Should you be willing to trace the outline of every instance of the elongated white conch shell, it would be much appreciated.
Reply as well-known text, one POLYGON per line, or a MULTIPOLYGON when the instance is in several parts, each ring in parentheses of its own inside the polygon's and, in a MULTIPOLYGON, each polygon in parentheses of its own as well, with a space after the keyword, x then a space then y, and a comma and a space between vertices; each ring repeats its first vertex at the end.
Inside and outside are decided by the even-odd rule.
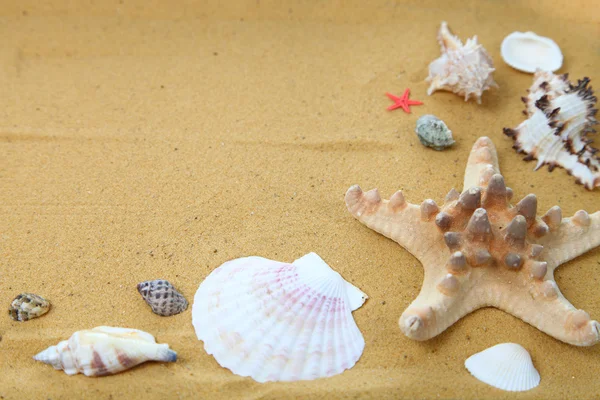
POLYGON ((465 366, 472 375, 481 381, 497 388, 508 391, 526 391, 538 386, 540 382, 540 375, 534 366, 530 356, 526 349, 519 345, 514 343, 502 343, 475 354, 468 358, 465 362, 465 366))
POLYGON ((443 54, 429 65, 429 77, 425 80, 431 83, 427 93, 429 95, 438 90, 450 91, 464 97, 467 102, 472 95, 480 105, 482 93, 492 87, 498 87, 492 76, 492 72, 495 71, 492 59, 482 45, 477 43, 477 37, 468 38, 464 46, 460 39, 451 33, 446 22, 442 22, 438 35, 438 40, 443 54))
POLYGON ((598 150, 592 146, 592 140, 587 135, 596 131, 592 128, 597 122, 595 115, 598 111, 594 107, 597 100, 587 78, 580 80, 575 85, 570 82, 566 74, 558 76, 546 71, 537 71, 534 75, 534 82, 527 97, 522 98, 526 105, 525 113, 529 118, 514 129, 505 128, 504 133, 515 141, 513 147, 519 152, 526 153, 525 161, 537 159, 536 170, 547 164, 551 172, 557 165, 564 168, 589 190, 600 187, 600 159, 597 154, 598 150))
POLYGON ((558 45, 552 40, 546 37, 540 36, 532 32, 514 32, 505 37, 501 45, 501 55, 504 61, 510 66, 518 70, 526 72, 533 73, 538 69, 553 72, 561 68, 563 61, 563 55, 558 45))
POLYGON ((368 296, 346 281, 334 271, 315 253, 310 253, 290 264, 257 257, 240 258, 225 263, 211 273, 200 286, 195 296, 192 313, 194 326, 199 340, 203 340, 205 349, 222 366, 241 376, 249 376, 259 382, 308 380, 336 375, 353 366, 361 356, 365 343, 351 313, 363 304, 368 296))
POLYGON ((153 336, 146 332, 134 329, 101 326, 92 329, 75 332, 69 339, 50 347, 34 356, 34 359, 51 365, 56 369, 62 370, 70 376, 81 372, 87 376, 104 376, 118 373, 148 361, 174 362, 177 358, 176 351, 170 350, 168 344, 157 344, 153 336))

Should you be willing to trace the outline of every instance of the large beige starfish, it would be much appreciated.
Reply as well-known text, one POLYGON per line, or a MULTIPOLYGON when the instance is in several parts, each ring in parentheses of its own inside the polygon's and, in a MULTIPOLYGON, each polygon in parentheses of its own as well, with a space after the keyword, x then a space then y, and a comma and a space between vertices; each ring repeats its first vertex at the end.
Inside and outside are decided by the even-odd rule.
POLYGON ((592 320, 585 311, 576 309, 561 293, 554 279, 554 270, 560 265, 600 245, 600 211, 590 215, 582 209, 569 218, 562 218, 560 207, 554 206, 541 218, 536 216, 537 200, 535 195, 529 194, 514 207, 509 204, 512 194, 499 171, 496 149, 489 138, 481 137, 474 145, 468 160, 464 180, 464 188, 461 194, 452 189, 447 195, 443 206, 439 207, 430 198, 419 205, 407 203, 401 191, 396 192, 389 200, 382 200, 376 189, 363 193, 358 185, 352 186, 346 194, 345 201, 350 212, 366 226, 394 240, 420 260, 424 267, 424 283, 419 295, 402 315, 399 321, 400 327, 407 336, 416 340, 426 340, 439 334, 465 315, 481 307, 492 306, 508 312, 561 341, 578 346, 590 346, 600 341, 600 323, 592 320))

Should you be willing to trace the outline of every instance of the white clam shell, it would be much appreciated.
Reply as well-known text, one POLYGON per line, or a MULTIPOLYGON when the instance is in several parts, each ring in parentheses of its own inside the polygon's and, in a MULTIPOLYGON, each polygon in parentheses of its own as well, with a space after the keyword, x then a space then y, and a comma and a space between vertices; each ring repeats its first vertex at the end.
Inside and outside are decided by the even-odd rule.
POLYGON ((481 352, 474 354, 465 361, 465 366, 472 375, 481 381, 497 388, 508 391, 526 391, 534 388, 538 386, 540 382, 540 375, 534 366, 530 356, 526 349, 519 345, 514 343, 503 343, 489 348, 481 352))
POLYGON ((505 37, 501 45, 501 55, 504 61, 510 66, 518 70, 530 73, 534 73, 538 69, 553 72, 561 68, 563 61, 563 55, 558 45, 552 40, 548 38, 540 36, 532 32, 514 32, 505 37))
POLYGON ((147 361, 155 361, 172 362, 176 361, 177 355, 167 344, 157 344, 153 336, 146 332, 134 329, 101 326, 88 330, 76 331, 70 338, 50 347, 34 356, 35 360, 51 365, 58 370, 63 370, 66 374, 71 375, 82 373, 87 376, 103 376, 118 373, 147 361))
POLYGON ((310 253, 290 264, 257 257, 240 258, 227 262, 212 272, 200 286, 195 296, 192 312, 193 323, 199 340, 204 341, 205 350, 214 357, 220 365, 241 376, 249 376, 260 382, 307 380, 336 375, 353 366, 361 356, 365 343, 351 313, 363 304, 367 296, 356 287, 347 282, 315 253, 310 253))

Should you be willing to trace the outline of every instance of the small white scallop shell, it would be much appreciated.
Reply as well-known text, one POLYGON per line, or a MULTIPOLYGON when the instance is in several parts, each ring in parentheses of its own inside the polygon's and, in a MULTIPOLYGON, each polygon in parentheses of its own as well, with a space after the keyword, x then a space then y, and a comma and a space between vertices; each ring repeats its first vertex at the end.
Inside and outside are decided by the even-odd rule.
POLYGON ((103 376, 118 373, 148 361, 174 362, 177 358, 176 352, 170 349, 168 344, 157 344, 153 336, 146 332, 134 329, 101 326, 88 330, 76 331, 70 338, 50 347, 34 356, 34 360, 51 365, 58 370, 62 370, 68 375, 82 373, 87 376, 103 376))
POLYGON ((193 323, 198 339, 204 341, 205 350, 222 366, 241 376, 249 376, 259 382, 308 380, 336 375, 353 366, 361 356, 365 343, 351 313, 363 304, 367 296, 356 287, 347 282, 315 253, 310 253, 290 264, 257 257, 240 258, 225 263, 211 273, 200 286, 195 296, 192 312, 193 323))
POLYGON ((552 40, 546 37, 540 36, 532 32, 514 32, 505 37, 501 45, 501 55, 504 61, 510 66, 518 70, 530 73, 534 73, 538 69, 553 72, 557 70, 562 66, 563 60, 563 55, 558 45, 552 40))
POLYGON ((497 388, 508 391, 526 391, 534 388, 538 386, 540 382, 540 375, 534 366, 530 356, 526 349, 519 345, 514 343, 503 343, 489 348, 481 352, 474 354, 465 361, 465 366, 472 375, 481 381, 497 388))

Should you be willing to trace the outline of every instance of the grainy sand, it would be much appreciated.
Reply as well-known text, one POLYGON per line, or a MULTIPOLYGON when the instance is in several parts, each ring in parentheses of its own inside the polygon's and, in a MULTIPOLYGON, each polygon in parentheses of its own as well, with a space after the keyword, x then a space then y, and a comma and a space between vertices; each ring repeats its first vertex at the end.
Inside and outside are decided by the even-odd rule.
MULTIPOLYGON (((151 0, 15 2, 4 0, 0 8, 0 303, 5 308, 19 292, 35 292, 52 300, 53 309, 44 317, 22 324, 0 317, 0 399, 249 398, 589 398, 600 396, 600 348, 578 348, 559 342, 514 317, 494 309, 482 309, 466 317, 435 339, 422 343, 407 339, 397 327, 397 318, 418 293, 423 275, 419 262, 398 245, 361 225, 346 210, 342 197, 349 186, 358 182, 365 189, 377 187, 385 197, 402 188, 409 202, 432 198, 439 202, 452 186, 460 190, 467 153, 476 138, 485 134, 495 140, 505 178, 518 198, 534 191, 542 211, 558 203, 569 216, 579 209, 600 210, 600 194, 586 191, 562 170, 536 172, 511 149, 512 142, 502 134, 502 127, 515 127, 522 119, 520 98, 531 83, 531 75, 517 72, 503 63, 498 52, 503 36, 518 29, 552 37, 564 51, 566 71, 575 79, 588 75, 596 87, 600 81, 600 3, 596 1, 522 1, 518 7, 499 1, 395 1, 301 2, 283 5, 278 1, 189 1, 179 6, 151 0), (168 319, 153 315, 136 290, 138 281, 167 278, 191 301, 200 282, 225 260, 254 254, 289 262, 310 251, 315 251, 346 278, 371 296, 369 301, 353 314, 366 339, 366 350, 355 368, 333 378, 309 382, 260 384, 222 369, 195 338, 190 310, 168 319), (32 359, 33 354, 70 336, 75 331, 101 325, 134 327, 151 333, 180 353, 177 364, 146 364, 122 374, 104 378, 70 377, 32 359), (485 93, 482 106, 443 91, 426 97, 428 64, 440 54, 435 34, 442 19, 463 39, 476 34, 495 60, 498 89, 485 93), (543 379, 539 388, 514 395, 488 387, 470 376, 462 364, 469 355, 501 342, 517 342, 528 348, 543 379), (423 114, 435 114, 447 123, 458 141, 453 149, 440 153, 421 146, 414 132, 415 120, 423 114), (389 104, 385 91, 400 95, 409 86, 412 98, 426 102, 409 113, 384 111, 389 104)), ((563 266, 556 275, 561 290, 574 304, 600 319, 599 279, 600 253, 597 249, 563 266)))

